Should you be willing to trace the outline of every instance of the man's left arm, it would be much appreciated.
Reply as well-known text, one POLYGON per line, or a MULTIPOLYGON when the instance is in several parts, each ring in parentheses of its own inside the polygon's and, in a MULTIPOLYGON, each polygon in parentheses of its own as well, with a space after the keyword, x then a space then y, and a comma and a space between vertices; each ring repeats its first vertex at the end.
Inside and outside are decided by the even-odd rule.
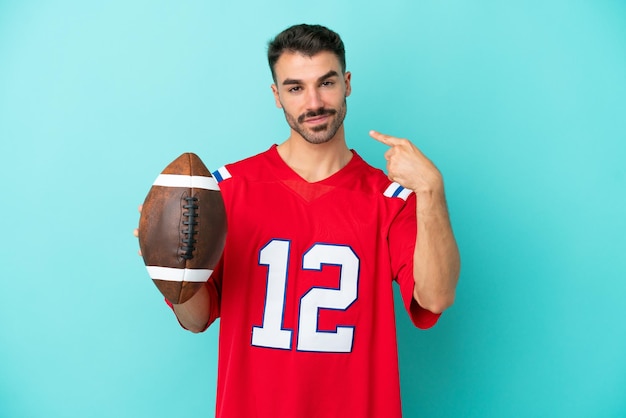
POLYGON ((444 189, 443 179, 438 169, 424 154, 408 140, 370 131, 372 137, 390 147, 385 154, 389 179, 414 192, 416 196, 417 226, 417 233, 414 257, 414 276, 415 284, 413 296, 420 306, 434 313, 440 313, 453 304, 460 270, 460 256, 449 218, 444 189))

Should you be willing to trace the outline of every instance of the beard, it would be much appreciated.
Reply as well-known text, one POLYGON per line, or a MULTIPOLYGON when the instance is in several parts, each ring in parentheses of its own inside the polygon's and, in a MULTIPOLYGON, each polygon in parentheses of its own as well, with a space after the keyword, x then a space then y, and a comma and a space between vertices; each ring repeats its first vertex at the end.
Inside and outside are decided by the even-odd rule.
POLYGON ((283 108, 286 119, 290 127, 307 141, 312 144, 322 144, 330 141, 336 134, 339 129, 342 125, 347 112, 347 103, 345 97, 343 102, 338 109, 320 108, 314 111, 309 111, 297 117, 297 118, 290 114, 283 108), (329 115, 331 117, 326 123, 314 126, 310 128, 303 124, 306 118, 329 115))

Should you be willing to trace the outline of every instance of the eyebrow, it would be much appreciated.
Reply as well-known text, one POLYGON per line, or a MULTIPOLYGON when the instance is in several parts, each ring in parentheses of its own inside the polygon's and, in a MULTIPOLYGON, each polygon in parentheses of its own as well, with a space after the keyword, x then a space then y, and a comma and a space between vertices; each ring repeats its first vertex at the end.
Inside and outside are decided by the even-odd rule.
MULTIPOLYGON (((334 70, 330 70, 325 74, 317 79, 318 82, 320 82, 331 77, 340 75, 334 70)), ((282 83, 282 85, 293 85, 302 84, 302 81, 297 79, 293 79, 287 78, 282 83)))

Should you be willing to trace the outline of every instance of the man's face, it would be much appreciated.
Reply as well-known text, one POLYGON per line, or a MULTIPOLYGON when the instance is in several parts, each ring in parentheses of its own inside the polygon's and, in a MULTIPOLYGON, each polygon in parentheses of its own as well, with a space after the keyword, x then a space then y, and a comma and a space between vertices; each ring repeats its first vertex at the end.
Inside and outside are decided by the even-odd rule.
POLYGON ((307 141, 314 144, 320 144, 330 141, 341 127, 346 114, 346 98, 351 92, 349 71, 342 75, 341 66, 338 59, 333 53, 324 51, 310 57, 305 56, 298 53, 286 52, 281 55, 275 65, 276 84, 272 85, 277 107, 282 108, 288 123, 292 129, 307 141))

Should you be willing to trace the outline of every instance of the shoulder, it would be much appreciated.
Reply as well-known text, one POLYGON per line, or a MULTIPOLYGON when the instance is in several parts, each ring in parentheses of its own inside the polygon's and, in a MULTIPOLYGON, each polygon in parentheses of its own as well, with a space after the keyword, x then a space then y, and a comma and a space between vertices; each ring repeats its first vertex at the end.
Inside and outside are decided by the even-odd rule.
POLYGON ((246 177, 251 178, 258 178, 262 177, 264 171, 267 172, 267 165, 273 147, 268 150, 233 163, 226 164, 220 167, 212 173, 218 183, 221 183, 229 179, 246 177))
POLYGON ((389 180, 388 176, 380 169, 372 166, 364 160, 354 151, 355 162, 353 175, 356 181, 353 186, 356 190, 360 190, 368 194, 374 195, 384 199, 405 201, 414 193, 410 190, 405 188, 396 182, 389 180))

